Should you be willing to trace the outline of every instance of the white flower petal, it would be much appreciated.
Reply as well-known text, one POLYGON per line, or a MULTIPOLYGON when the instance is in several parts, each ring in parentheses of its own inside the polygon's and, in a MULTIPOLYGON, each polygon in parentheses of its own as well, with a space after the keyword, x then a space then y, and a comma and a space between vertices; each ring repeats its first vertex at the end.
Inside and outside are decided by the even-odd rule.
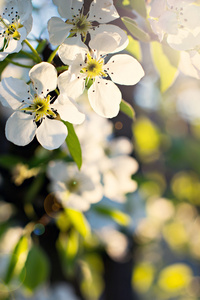
POLYGON ((53 109, 54 107, 58 112, 62 120, 67 121, 73 124, 81 124, 85 119, 85 115, 78 110, 77 105, 72 100, 70 101, 66 94, 60 94, 53 105, 53 109))
POLYGON ((57 7, 58 5, 58 11, 61 16, 62 17, 68 19, 72 19, 73 15, 77 15, 80 11, 83 5, 83 0, 67 0, 69 1, 63 0, 53 0, 53 2, 57 7))
POLYGON ((64 64, 68 65, 72 64, 74 60, 77 56, 78 55, 82 57, 83 60, 85 56, 86 55, 84 54, 88 52, 88 48, 81 40, 80 34, 75 37, 67 38, 63 44, 59 46, 58 54, 60 58, 64 64))
POLYGON ((115 25, 109 24, 101 24, 98 26, 94 27, 94 30, 90 30, 91 39, 93 39, 96 34, 102 33, 107 34, 107 33, 111 34, 113 38, 117 41, 118 47, 113 51, 108 53, 112 53, 121 51, 127 47, 129 42, 128 37, 124 30, 123 30, 119 27, 115 25))
POLYGON ((83 92, 85 87, 85 83, 84 78, 80 73, 80 77, 78 78, 72 75, 69 71, 64 71, 66 72, 61 73, 58 78, 58 86, 61 93, 65 93, 70 97, 74 99, 78 98, 83 92))
POLYGON ((4 52, 0 52, 0 61, 2 61, 11 53, 4 52))
POLYGON ((178 22, 176 14, 175 14, 170 11, 165 11, 161 16, 159 19, 158 23, 160 27, 160 28, 169 34, 174 34, 174 35, 178 34, 178 22))
POLYGON ((134 58, 129 55, 125 54, 120 54, 118 55, 114 55, 108 62, 105 66, 104 66, 112 80, 117 83, 120 84, 129 85, 133 85, 140 81, 140 79, 144 76, 144 72, 142 67, 138 61, 134 58))
POLYGON ((184 8, 183 13, 183 15, 181 15, 182 19, 182 25, 187 27, 187 28, 191 29, 191 30, 196 28, 197 26, 199 29, 200 24, 199 23, 200 7, 196 5, 188 5, 184 8))
MULTIPOLYGON (((195 63, 194 66, 191 61, 190 55, 192 54, 191 52, 181 51, 180 56, 180 60, 178 68, 182 73, 188 76, 194 77, 195 78, 200 79, 200 77, 196 68, 196 67, 195 63)), ((199 66, 200 68, 200 65, 199 66)))
POLYGON ((96 21, 100 23, 107 23, 116 19, 119 18, 119 15, 114 5, 112 0, 93 0, 90 6, 89 15, 88 19, 92 21, 96 21))
POLYGON ((91 106, 96 113, 103 117, 110 118, 114 117, 118 114, 119 110, 119 106, 121 101, 121 93, 118 87, 111 81, 105 79, 97 78, 96 77, 95 81, 88 91, 88 98, 91 106))
POLYGON ((29 86, 25 84, 25 82, 21 80, 16 78, 9 77, 3 79, 0 84, 0 100, 3 105, 11 108, 14 109, 14 110, 19 108, 22 103, 23 100, 27 100, 25 101, 28 102, 29 92, 28 94, 29 86))
MULTIPOLYGON (((32 5, 31 0, 25 0, 27 1, 22 0, 18 0, 17 2, 18 6, 18 8, 16 8, 16 12, 17 10, 20 17, 20 23, 22 23, 23 24, 26 20, 31 19, 32 9, 32 5)), ((11 6, 15 7, 16 4, 14 4, 14 3, 11 6)), ((15 2, 16 3, 16 0, 15 2)))
POLYGON ((33 23, 33 19, 32 16, 29 16, 29 18, 23 22, 23 26, 24 26, 26 30, 26 34, 27 36, 30 32, 32 28, 33 23))
POLYGON ((52 64, 46 62, 42 62, 36 65, 30 70, 29 75, 30 78, 33 83, 34 87, 37 92, 38 95, 46 96, 47 93, 54 90, 57 86, 57 72, 55 68, 52 64))
POLYGON ((41 125, 37 128, 36 135, 37 139, 42 146, 46 149, 51 150, 58 148, 62 145, 66 138, 68 133, 66 126, 60 121, 56 120, 52 120, 47 118, 46 119, 42 121, 41 125))
POLYGON ((189 53, 192 65, 193 65, 197 72, 198 76, 199 79, 200 77, 200 54, 196 51, 190 51, 189 53))
POLYGON ((96 50, 98 54, 97 53, 98 58, 100 55, 104 55, 110 53, 115 52, 118 47, 118 41, 112 35, 112 33, 107 33, 103 32, 98 34, 91 39, 89 43, 89 47, 93 50, 96 50))
POLYGON ((187 31, 183 29, 184 30, 179 29, 179 31, 177 35, 168 35, 167 40, 168 43, 172 48, 180 51, 185 50, 190 50, 194 48, 198 45, 200 44, 200 34, 199 34, 196 36, 195 36, 190 32, 187 31))
POLYGON ((76 209, 82 211, 87 211, 90 207, 90 203, 86 201, 83 197, 73 193, 73 194, 70 195, 68 200, 67 202, 63 202, 62 200, 62 203, 64 207, 68 207, 76 209))
POLYGON ((151 6, 150 15, 150 16, 155 18, 159 18, 161 15, 165 10, 166 4, 166 0, 154 0, 151 6))
POLYGON ((6 123, 5 131, 6 137, 8 140, 15 144, 19 146, 24 146, 30 143, 33 139, 35 135, 35 133, 37 129, 35 122, 33 122, 33 116, 20 112, 14 112, 9 118, 6 123))
POLYGON ((70 177, 69 175, 68 168, 64 162, 62 161, 56 161, 54 160, 49 163, 47 171, 48 176, 51 180, 56 181, 66 182, 70 177))
POLYGON ((65 38, 69 35, 70 31, 73 26, 71 24, 67 24, 61 19, 57 17, 52 17, 48 22, 48 26, 49 38, 50 42, 54 45, 59 45, 64 42, 65 38))

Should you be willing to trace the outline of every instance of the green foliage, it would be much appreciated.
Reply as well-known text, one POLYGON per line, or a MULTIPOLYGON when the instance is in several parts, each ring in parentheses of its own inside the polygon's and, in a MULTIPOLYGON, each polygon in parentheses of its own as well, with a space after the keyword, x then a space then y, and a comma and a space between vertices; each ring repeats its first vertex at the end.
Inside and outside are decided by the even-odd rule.
POLYGON ((131 105, 129 103, 122 99, 121 103, 120 104, 120 110, 125 114, 132 119, 135 119, 135 112, 131 105))
POLYGON ((127 51, 132 55, 138 60, 140 61, 142 60, 142 56, 141 49, 139 41, 135 40, 131 35, 128 35, 129 43, 127 47, 126 46, 126 51, 127 51))
POLYGON ((138 26, 136 22, 132 19, 128 17, 123 17, 121 18, 124 24, 133 36, 139 40, 143 42, 149 42, 150 40, 149 34, 144 31, 140 28, 138 26))
POLYGON ((30 250, 28 254, 27 261, 26 259, 25 265, 21 273, 22 278, 23 277, 25 273, 25 278, 23 282, 23 285, 27 287, 28 289, 32 291, 36 288, 46 280, 49 273, 49 262, 46 255, 43 250, 39 247, 37 246, 33 246, 30 250))
POLYGON ((25 253, 28 249, 28 239, 26 236, 22 236, 17 243, 11 256, 11 258, 8 267, 5 277, 5 283, 8 284, 12 278, 14 272, 17 264, 20 260, 20 256, 25 253))
POLYGON ((118 210, 111 208, 103 206, 97 206, 95 209, 97 212, 105 216, 109 217, 114 220, 114 221, 120 225, 125 226, 127 226, 128 225, 130 221, 130 217, 126 214, 118 210))
POLYGON ((146 7, 145 0, 130 0, 130 3, 133 9, 141 15, 142 17, 146 18, 147 16, 146 7))
POLYGON ((7 169, 11 169, 19 163, 20 163, 24 162, 22 158, 15 155, 3 154, 1 155, 0 156, 0 166, 3 167, 7 169))
POLYGON ((84 237, 88 236, 90 233, 90 227, 85 217, 82 212, 74 210, 75 209, 69 209, 69 208, 65 210, 66 212, 66 214, 69 219, 71 223, 78 232, 84 237))
POLYGON ((151 43, 151 50, 153 61, 158 72, 160 77, 160 89, 162 93, 166 91, 174 82, 176 78, 178 71, 177 72, 177 67, 179 60, 179 53, 176 51, 155 41, 151 43))
POLYGON ((82 153, 80 143, 78 138, 76 134, 73 126, 71 123, 63 121, 63 122, 66 126, 68 130, 68 135, 66 139, 66 143, 68 147, 70 153, 73 159, 76 163, 79 169, 81 168, 82 162, 82 153))
POLYGON ((47 44, 47 40, 45 38, 44 40, 40 40, 36 49, 38 53, 42 53, 45 48, 47 44))

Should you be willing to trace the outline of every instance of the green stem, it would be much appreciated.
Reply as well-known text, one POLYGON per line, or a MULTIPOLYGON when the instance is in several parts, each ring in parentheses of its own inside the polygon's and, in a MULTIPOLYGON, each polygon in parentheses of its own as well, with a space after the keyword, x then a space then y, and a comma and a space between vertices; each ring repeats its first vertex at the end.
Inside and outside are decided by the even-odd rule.
POLYGON ((59 71, 68 70, 68 66, 61 66, 56 68, 59 73, 59 71))
POLYGON ((27 68, 31 68, 34 66, 30 66, 19 63, 16 62, 11 60, 12 59, 6 58, 5 61, 7 61, 7 62, 15 65, 20 67, 27 68))
POLYGON ((56 54, 59 47, 60 46, 56 47, 56 49, 52 52, 47 61, 47 62, 51 63, 53 60, 56 54))
POLYGON ((37 60, 35 56, 30 53, 29 53, 25 51, 21 50, 19 53, 23 55, 28 57, 36 62, 37 62, 37 60))
POLYGON ((31 50, 37 59, 37 62, 41 62, 42 61, 41 58, 38 53, 34 48, 29 42, 26 38, 24 41, 31 50))

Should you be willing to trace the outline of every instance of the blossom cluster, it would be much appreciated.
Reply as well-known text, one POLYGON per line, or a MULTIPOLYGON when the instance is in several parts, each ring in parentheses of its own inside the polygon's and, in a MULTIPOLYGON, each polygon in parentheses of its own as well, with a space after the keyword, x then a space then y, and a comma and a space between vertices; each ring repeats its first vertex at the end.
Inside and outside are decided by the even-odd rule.
MULTIPOLYGON (((112 118, 118 114, 122 97, 120 90, 116 84, 135 85, 144 75, 143 68, 136 59, 126 54, 116 54, 106 61, 106 55, 124 50, 128 43, 128 38, 125 32, 117 26, 107 23, 120 17, 117 12, 111 0, 103 1, 96 0, 92 1, 88 12, 84 13, 84 0, 78 0, 68 1, 60 0, 52 2, 57 6, 60 17, 52 17, 48 22, 49 41, 52 45, 56 45, 59 58, 68 69, 57 76, 57 71, 52 63, 52 59, 44 63, 39 55, 36 56, 38 60, 29 73, 30 81, 28 85, 14 77, 4 78, 0 84, 1 103, 5 106, 12 108, 14 112, 6 123, 6 135, 7 139, 17 145, 24 146, 31 142, 35 136, 41 145, 48 150, 59 148, 66 138, 68 131, 62 120, 75 124, 81 124, 85 117, 80 108, 75 101, 87 88, 88 98, 91 106, 96 113, 106 118, 112 118), (51 93, 55 91, 56 95, 51 93)), ((3 6, 0 21, 0 40, 1 46, 0 59, 3 60, 8 54, 19 52, 23 44, 27 44, 32 49, 26 38, 31 29, 32 22, 31 11, 31 1, 15 0, 6 0, 3 6)))
POLYGON ((149 19, 153 32, 158 36, 160 42, 166 41, 169 46, 176 50, 181 51, 185 51, 189 53, 191 65, 196 69, 199 77, 200 67, 200 57, 199 53, 200 45, 200 30, 199 21, 200 7, 198 1, 190 0, 154 0, 151 5, 149 19))
MULTIPOLYGON (((97 0, 92 1, 88 12, 85 13, 84 0, 54 0, 53 4, 57 7, 60 17, 51 17, 47 25, 49 40, 49 45, 53 48, 48 59, 43 62, 43 55, 38 53, 26 38, 31 29, 32 21, 32 9, 30 1, 14 0, 5 0, 1 19, 2 31, 0 38, 2 45, 0 58, 22 67, 20 60, 12 61, 12 55, 18 52, 23 56, 28 46, 32 52, 28 57, 28 64, 35 63, 29 69, 27 82, 20 78, 4 75, 0 83, 0 100, 2 105, 13 112, 6 122, 5 133, 7 140, 19 146, 25 146, 34 141, 47 150, 59 149, 62 157, 47 161, 44 170, 49 182, 47 189, 49 193, 47 199, 53 194, 58 206, 63 210, 71 209, 81 212, 89 211, 91 205, 107 199, 121 204, 125 202, 127 193, 133 193, 137 188, 137 183, 132 179, 132 175, 138 170, 138 163, 132 156, 133 146, 131 141, 125 137, 115 138, 113 132, 113 124, 107 119, 115 117, 119 113, 122 96, 120 89, 116 84, 127 85, 136 85, 144 75, 143 67, 136 59, 125 53, 117 54, 126 48, 129 42, 126 32, 119 27, 108 23, 120 17, 112 0, 101 1, 97 0), (81 165, 73 155, 80 143, 81 165), (63 65, 57 65, 54 59, 56 55, 63 65), (69 149, 68 141, 73 144, 69 149), (17 14, 12 19, 13 14, 17 14)), ((41 167, 31 168, 21 162, 13 169, 13 180, 16 185, 21 185, 26 179, 37 176, 42 172, 41 167)))

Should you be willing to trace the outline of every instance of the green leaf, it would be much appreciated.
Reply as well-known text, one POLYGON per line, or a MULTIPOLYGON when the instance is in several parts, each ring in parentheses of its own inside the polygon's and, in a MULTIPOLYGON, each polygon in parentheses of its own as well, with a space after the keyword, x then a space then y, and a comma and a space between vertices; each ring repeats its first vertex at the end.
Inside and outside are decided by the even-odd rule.
POLYGON ((7 169, 11 169, 19 163, 23 163, 23 162, 25 163, 22 158, 17 156, 4 154, 2 155, 0 155, 0 166, 5 168, 7 169))
POLYGON ((136 22, 132 19, 128 17, 123 17, 121 18, 124 24, 133 36, 140 40, 140 41, 145 42, 149 42, 150 40, 150 36, 140 28, 138 26, 136 22))
POLYGON ((70 230, 68 234, 68 238, 66 248, 66 255, 68 259, 69 260, 73 261, 78 252, 79 246, 79 233, 75 230, 70 230))
POLYGON ((68 217, 72 224, 79 233, 84 237, 88 236, 90 233, 90 227, 88 223, 86 218, 85 217, 82 212, 67 208, 66 210, 65 210, 68 217))
POLYGON ((146 7, 145 0, 130 0, 131 7, 143 17, 146 18, 147 16, 146 7))
POLYGON ((41 248, 37 246, 33 246, 29 252, 28 255, 24 268, 21 273, 21 276, 24 276, 24 272, 26 275, 23 284, 25 286, 30 290, 32 291, 46 280, 48 276, 49 272, 49 262, 45 253, 41 248))
POLYGON ((111 218, 120 225, 125 226, 127 226, 130 222, 130 217, 126 214, 118 210, 103 206, 96 206, 95 208, 97 212, 103 215, 107 216, 111 218))
POLYGON ((82 162, 82 153, 80 143, 78 138, 76 134, 72 124, 68 122, 64 121, 63 122, 67 127, 68 131, 68 135, 66 139, 66 143, 68 147, 70 153, 73 159, 76 163, 79 169, 81 168, 82 162))
POLYGON ((15 270, 15 268, 18 262, 22 263, 22 260, 20 260, 20 257, 22 253, 24 256, 24 251, 25 253, 28 249, 28 240, 26 236, 22 236, 17 243, 11 256, 11 258, 8 267, 5 277, 5 283, 8 284, 12 278, 13 274, 15 270))
POLYGON ((121 103, 120 104, 120 110, 129 117, 134 120, 135 118, 135 112, 133 108, 129 103, 122 99, 121 103))
POLYGON ((128 35, 129 43, 125 50, 127 51, 138 60, 141 61, 142 59, 142 55, 140 43, 139 41, 134 39, 131 35, 128 35))
POLYGON ((178 72, 177 67, 173 65, 177 65, 179 57, 178 59, 177 51, 175 51, 177 57, 173 59, 173 64, 172 62, 172 56, 173 50, 169 52, 169 49, 168 49, 160 43, 155 41, 151 43, 151 51, 154 64, 159 74, 160 78, 160 88, 161 92, 164 92, 172 85, 176 78, 178 72), (168 56, 166 56, 166 51, 168 51, 168 56), (176 62, 174 61, 177 60, 176 62))

